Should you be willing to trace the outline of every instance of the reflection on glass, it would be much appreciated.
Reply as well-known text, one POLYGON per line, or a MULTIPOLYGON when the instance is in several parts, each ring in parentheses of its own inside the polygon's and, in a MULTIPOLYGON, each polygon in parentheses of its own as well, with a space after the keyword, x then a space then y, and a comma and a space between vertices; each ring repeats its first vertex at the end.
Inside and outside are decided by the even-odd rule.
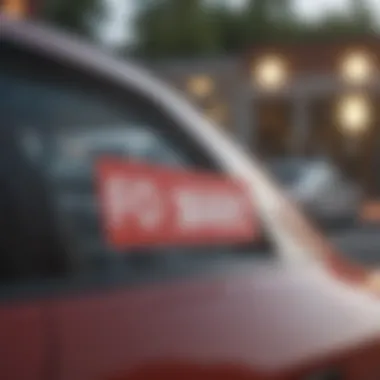
POLYGON ((103 156, 115 156, 123 158, 135 159, 164 164, 172 166, 181 166, 184 164, 176 153, 170 149, 160 137, 148 129, 141 126, 134 128, 125 128, 121 127, 92 129, 90 128, 70 130, 65 130, 61 133, 57 133, 55 141, 57 145, 56 155, 53 160, 53 171, 61 176, 70 173, 88 171, 89 175, 95 159, 96 160, 103 156))

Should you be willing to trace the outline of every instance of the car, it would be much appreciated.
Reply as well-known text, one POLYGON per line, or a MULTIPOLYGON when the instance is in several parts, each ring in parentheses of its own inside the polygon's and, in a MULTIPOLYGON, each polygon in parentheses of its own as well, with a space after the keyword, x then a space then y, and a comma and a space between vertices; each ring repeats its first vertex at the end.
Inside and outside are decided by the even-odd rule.
POLYGON ((334 228, 344 228, 357 226, 359 218, 362 201, 362 193, 358 185, 344 177, 342 173, 330 162, 326 158, 308 159, 293 158, 291 159, 272 162, 269 165, 270 170, 276 179, 281 183, 288 194, 317 224, 323 227, 334 228))
POLYGON ((0 374, 2 379, 32 380, 155 379, 232 379, 329 379, 333 376, 352 379, 379 378, 380 330, 380 306, 376 273, 346 260, 307 219, 266 173, 264 165, 233 142, 214 124, 207 120, 177 92, 131 62, 116 58, 71 36, 25 20, 11 20, 2 14, 0 21, 0 243, 1 250, 0 281, 0 374), (260 243, 262 236, 269 242, 264 249, 260 243))

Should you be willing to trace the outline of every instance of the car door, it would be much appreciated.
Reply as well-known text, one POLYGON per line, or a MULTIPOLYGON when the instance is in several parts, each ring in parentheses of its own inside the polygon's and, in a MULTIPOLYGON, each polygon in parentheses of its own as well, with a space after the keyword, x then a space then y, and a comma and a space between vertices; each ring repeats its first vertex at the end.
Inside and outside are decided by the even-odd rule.
MULTIPOLYGON (((20 285, 22 284, 22 279, 15 280, 18 284, 11 283, 8 279, 2 278, 0 298, 0 368, 1 378, 5 380, 39 380, 47 378, 51 375, 49 361, 54 364, 54 352, 50 351, 53 347, 48 335, 49 328, 46 324, 46 304, 37 300, 24 299, 28 289, 20 285), (13 294, 16 287, 20 287, 20 292, 18 297, 13 294)), ((2 256, 5 252, 2 249, 2 256)))
POLYGON ((2 102, 0 106, 5 135, 11 136, 14 151, 23 161, 22 170, 7 171, 5 178, 9 181, 18 181, 21 193, 18 199, 24 200, 29 229, 35 224, 35 234, 42 234, 36 244, 36 260, 29 258, 27 268, 37 268, 36 284, 27 286, 32 305, 44 305, 43 315, 34 310, 35 326, 29 325, 35 335, 42 324, 48 341, 45 346, 36 338, 33 353, 41 361, 37 354, 45 348, 50 379, 115 379, 148 363, 170 358, 198 360, 209 351, 206 342, 216 348, 221 338, 211 343, 209 338, 212 314, 209 309, 227 295, 218 290, 189 280, 210 273, 211 277, 233 268, 252 263, 270 253, 257 249, 253 240, 243 244, 220 244, 150 247, 140 246, 132 250, 117 250, 107 244, 97 189, 96 169, 98 161, 108 157, 124 162, 146 163, 161 169, 208 173, 222 175, 220 168, 205 151, 179 128, 165 111, 139 93, 74 66, 63 65, 48 54, 41 54, 11 42, 2 42, 0 72, 2 102), (194 328, 198 333, 192 336, 194 328))
POLYGON ((35 302, 23 302, 16 305, 12 303, 10 304, 2 300, 0 307, 0 328, 1 346, 0 353, 1 357, 0 362, 0 372, 3 379, 38 380, 46 378, 48 367, 49 346, 46 334, 45 326, 44 309, 43 305, 35 302))
POLYGON ((51 378, 51 369, 55 362, 56 352, 52 340, 48 306, 41 297, 41 279, 53 273, 58 273, 60 264, 54 257, 59 251, 53 243, 48 228, 51 222, 44 197, 45 189, 41 184, 31 162, 20 153, 13 129, 4 111, 5 98, 10 95, 4 80, 4 71, 0 69, 0 216, 0 342, 0 375, 1 379, 38 380, 51 378))

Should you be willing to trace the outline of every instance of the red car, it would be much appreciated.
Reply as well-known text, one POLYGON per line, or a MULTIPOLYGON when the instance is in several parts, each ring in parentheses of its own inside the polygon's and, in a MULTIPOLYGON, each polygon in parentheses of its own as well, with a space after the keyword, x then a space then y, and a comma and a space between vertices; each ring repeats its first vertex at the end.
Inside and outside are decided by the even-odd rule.
POLYGON ((1 227, 0 378, 6 380, 140 380, 283 379, 296 380, 319 379, 376 380, 380 378, 380 303, 368 286, 370 274, 366 269, 346 262, 289 202, 261 167, 184 101, 181 96, 129 62, 123 62, 82 43, 44 27, 0 17, 0 223, 1 227))

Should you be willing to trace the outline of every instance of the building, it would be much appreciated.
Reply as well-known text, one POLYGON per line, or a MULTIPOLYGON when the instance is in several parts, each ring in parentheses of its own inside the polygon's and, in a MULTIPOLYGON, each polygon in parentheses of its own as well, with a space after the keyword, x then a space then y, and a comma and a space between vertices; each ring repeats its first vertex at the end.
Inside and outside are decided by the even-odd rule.
POLYGON ((223 57, 164 62, 149 67, 159 76, 185 93, 191 101, 203 109, 205 115, 217 121, 252 151, 264 158, 275 157, 325 155, 332 159, 344 173, 353 177, 370 193, 380 193, 380 37, 369 36, 358 39, 339 40, 305 44, 274 44, 256 45, 242 57, 223 57))
POLYGON ((265 158, 278 157, 323 155, 332 159, 342 170, 344 174, 349 175, 359 182, 368 193, 380 195, 380 37, 370 36, 361 38, 310 43, 256 45, 242 57, 228 57, 167 61, 148 66, 156 74, 180 90, 209 117, 215 120, 253 152, 265 158))
POLYGON ((265 157, 286 157, 290 155, 306 156, 320 154, 327 155, 341 167, 344 173, 352 175, 367 191, 380 193, 380 37, 369 36, 365 38, 330 41, 310 44, 291 44, 254 46, 244 57, 243 65, 247 86, 245 90, 247 107, 246 124, 251 146, 255 151, 265 157))
POLYGON ((203 112, 205 116, 216 122, 223 127, 234 136, 237 135, 236 124, 236 118, 239 111, 239 98, 243 76, 241 69, 241 61, 240 57, 231 57, 223 56, 219 57, 163 61, 147 65, 155 74, 179 90, 196 106, 203 112))

